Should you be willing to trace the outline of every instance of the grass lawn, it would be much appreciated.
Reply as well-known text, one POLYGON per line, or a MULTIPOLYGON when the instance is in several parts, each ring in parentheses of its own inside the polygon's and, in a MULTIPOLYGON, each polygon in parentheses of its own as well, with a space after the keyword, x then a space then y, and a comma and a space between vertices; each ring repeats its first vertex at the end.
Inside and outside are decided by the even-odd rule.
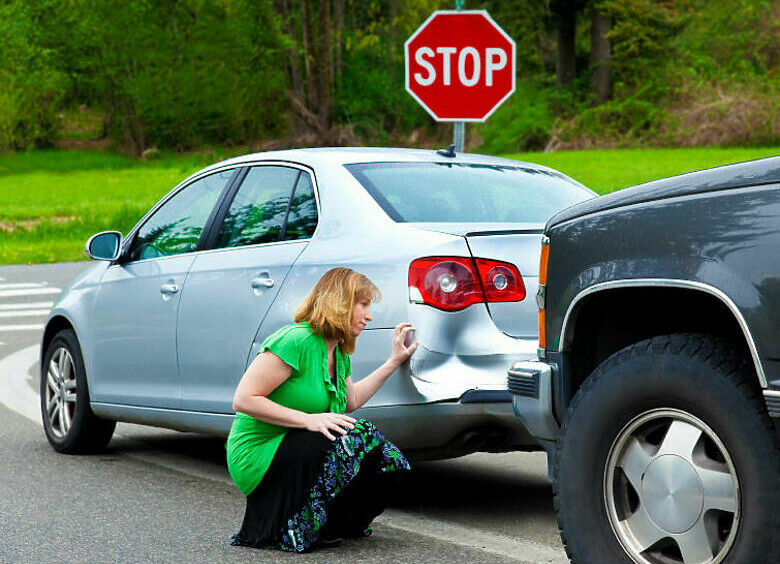
MULTIPOLYGON (((206 165, 231 155, 223 150, 193 155, 163 154, 151 161, 142 161, 113 154, 85 151, 37 151, 26 153, 0 154, 0 264, 55 262, 86 259, 83 250, 86 240, 96 232, 113 229, 126 233, 151 206, 187 175, 206 165)), ((780 154, 780 147, 729 148, 576 151, 557 153, 529 153, 506 155, 512 158, 546 165, 564 172, 600 193, 605 193, 628 186, 662 177, 725 164, 780 154)))
POLYGON ((567 174, 600 194, 604 194, 622 188, 661 178, 712 167, 766 157, 780 155, 780 147, 721 148, 653 149, 595 150, 552 153, 527 153, 502 155, 507 157, 548 166, 567 174))

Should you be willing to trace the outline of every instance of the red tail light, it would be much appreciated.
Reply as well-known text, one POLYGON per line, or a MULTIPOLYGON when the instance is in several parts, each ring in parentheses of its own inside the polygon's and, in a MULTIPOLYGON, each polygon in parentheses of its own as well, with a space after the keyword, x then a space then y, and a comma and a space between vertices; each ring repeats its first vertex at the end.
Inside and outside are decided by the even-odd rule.
POLYGON ((427 257, 414 260, 409 268, 409 289, 410 301, 429 305, 447 311, 455 311, 463 309, 475 303, 491 302, 520 301, 524 299, 526 294, 522 278, 516 267, 510 263, 480 258, 476 259, 461 257, 427 257))
POLYGON ((522 277, 518 270, 513 264, 499 261, 478 258, 475 259, 487 302, 503 302, 522 301, 527 295, 522 277))

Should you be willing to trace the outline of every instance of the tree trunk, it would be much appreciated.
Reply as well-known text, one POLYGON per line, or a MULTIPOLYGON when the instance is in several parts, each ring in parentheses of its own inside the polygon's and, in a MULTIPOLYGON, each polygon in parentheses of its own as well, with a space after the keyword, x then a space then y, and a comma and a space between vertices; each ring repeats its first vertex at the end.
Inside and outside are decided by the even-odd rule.
MULTIPOLYGON (((288 56, 292 95, 302 101, 304 94, 301 81, 299 57, 295 44, 288 49, 288 56)), ((290 14, 289 0, 277 0, 277 7, 282 18, 283 22, 283 32, 293 41, 295 41, 296 35, 294 26, 290 14)), ((302 122, 298 112, 293 111, 293 132, 297 135, 302 133, 302 122)))
POLYGON ((335 23, 334 32, 336 45, 335 46, 335 54, 336 58, 335 65, 335 75, 337 84, 340 83, 342 76, 342 34, 344 26, 344 0, 334 0, 334 11, 335 23))
POLYGON ((610 57, 610 43, 606 36, 611 29, 611 18, 603 15, 595 8, 592 15, 590 53, 591 83, 599 103, 604 103, 611 98, 610 57))
POLYGON ((330 0, 318 0, 318 17, 319 39, 317 59, 318 68, 316 74, 318 78, 318 92, 319 96, 317 112, 327 128, 330 124, 333 65, 332 34, 330 12, 330 0))
POLYGON ((575 40, 576 30, 576 9, 567 4, 567 8, 561 8, 558 12, 556 26, 556 84, 559 89, 571 83, 574 79, 576 75, 576 68, 575 64, 576 52, 575 40))
POLYGON ((314 47, 314 33, 311 18, 311 0, 301 0, 301 21, 304 52, 305 80, 307 95, 307 105, 310 110, 315 109, 318 105, 318 96, 316 75, 317 63, 314 47))

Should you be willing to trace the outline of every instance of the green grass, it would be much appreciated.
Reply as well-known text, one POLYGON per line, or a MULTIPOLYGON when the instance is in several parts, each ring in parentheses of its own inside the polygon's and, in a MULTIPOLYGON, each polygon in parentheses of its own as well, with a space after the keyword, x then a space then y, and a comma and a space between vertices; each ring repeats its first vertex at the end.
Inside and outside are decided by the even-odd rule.
POLYGON ((645 149, 572 151, 556 153, 527 153, 504 155, 511 158, 544 165, 563 172, 601 194, 656 179, 717 166, 766 157, 780 155, 780 147, 725 148, 645 149))
MULTIPOLYGON (((114 229, 126 233, 150 207, 181 180, 201 167, 236 153, 223 149, 191 155, 160 154, 153 160, 144 161, 96 151, 39 151, 0 155, 0 264, 34 263, 85 260, 84 245, 89 236, 100 231, 114 229)), ((780 147, 732 148, 579 151, 556 153, 528 153, 509 155, 509 157, 550 166, 567 174, 600 193, 659 178, 709 167, 780 154, 780 147)))

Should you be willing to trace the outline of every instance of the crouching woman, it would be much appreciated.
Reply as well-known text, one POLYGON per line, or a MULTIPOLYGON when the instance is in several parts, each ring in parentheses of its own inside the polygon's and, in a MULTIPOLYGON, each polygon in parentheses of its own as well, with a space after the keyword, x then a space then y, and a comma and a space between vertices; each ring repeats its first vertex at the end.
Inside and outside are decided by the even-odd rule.
POLYGON ((241 529, 230 541, 234 545, 302 552, 318 545, 333 544, 344 538, 370 535, 369 524, 386 506, 399 472, 410 468, 405 456, 369 422, 344 415, 362 406, 415 350, 418 342, 406 347, 404 341, 411 326, 405 322, 394 329, 391 356, 376 371, 356 383, 352 382, 349 356, 354 352, 356 339, 371 319, 370 304, 381 297, 376 286, 363 275, 346 268, 336 268, 325 273, 294 313, 295 323, 279 329, 262 343, 260 353, 244 373, 235 393, 233 407, 237 413, 227 441, 228 468, 233 480, 246 497, 246 511, 241 529))

